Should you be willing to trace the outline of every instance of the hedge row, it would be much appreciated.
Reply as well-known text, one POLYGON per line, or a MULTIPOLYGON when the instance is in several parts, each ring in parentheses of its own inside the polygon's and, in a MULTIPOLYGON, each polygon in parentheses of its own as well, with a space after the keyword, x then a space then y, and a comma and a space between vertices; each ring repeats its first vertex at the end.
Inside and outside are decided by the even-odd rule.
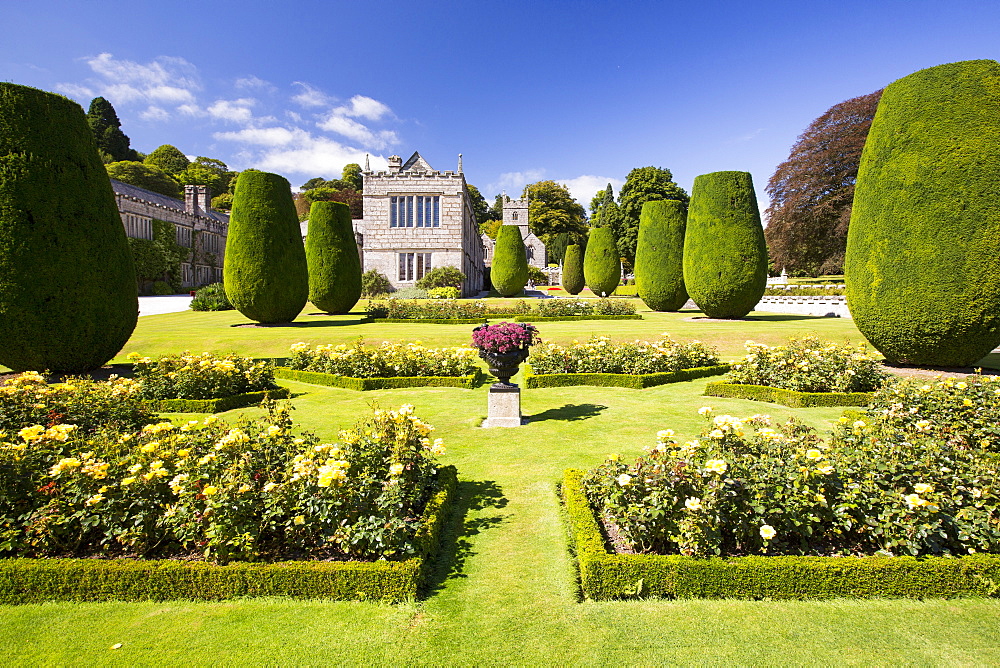
POLYGON ((420 318, 397 319, 393 318, 368 318, 363 322, 392 323, 409 323, 432 324, 481 324, 487 321, 487 317, 477 319, 447 318, 424 319, 420 318))
POLYGON ((418 536, 419 555, 405 561, 347 562, 303 561, 272 563, 232 563, 222 566, 205 562, 170 560, 29 559, 0 559, 0 604, 22 604, 58 601, 220 600, 241 597, 279 596, 396 602, 415 598, 430 565, 438 552, 443 524, 449 515, 457 483, 457 470, 449 465, 439 470, 441 488, 429 501, 423 515, 425 523, 418 536))
POLYGON ((558 321, 600 320, 642 320, 644 316, 637 314, 633 315, 584 315, 562 316, 543 316, 519 315, 514 317, 514 322, 535 322, 558 321))
POLYGON ((362 391, 416 387, 458 387, 472 390, 476 385, 479 378, 479 372, 468 376, 452 377, 430 376, 374 378, 357 378, 325 373, 292 369, 288 367, 275 367, 275 377, 285 379, 326 386, 362 391))
POLYGON ((640 389, 727 373, 731 369, 729 364, 707 367, 699 367, 670 372, 643 374, 581 373, 549 374, 534 374, 529 364, 522 374, 525 388, 560 387, 583 385, 640 389))
POLYGON ((643 597, 679 598, 792 599, 861 598, 908 598, 974 596, 997 597, 1000 586, 1000 555, 979 554, 961 557, 830 557, 762 556, 702 559, 680 556, 610 554, 606 549, 603 535, 588 501, 581 482, 584 471, 566 470, 562 488, 584 595, 593 601, 643 597))
POLYGON ((792 407, 849 406, 866 406, 871 402, 873 393, 863 392, 846 393, 834 392, 808 393, 767 386, 718 382, 709 382, 703 395, 711 396, 755 400, 781 404, 792 407))
POLYGON ((286 388, 276 388, 278 389, 254 392, 213 399, 176 399, 152 400, 148 402, 156 410, 162 412, 191 413, 219 413, 238 408, 258 404, 266 398, 277 399, 286 399, 290 397, 290 391, 286 388))

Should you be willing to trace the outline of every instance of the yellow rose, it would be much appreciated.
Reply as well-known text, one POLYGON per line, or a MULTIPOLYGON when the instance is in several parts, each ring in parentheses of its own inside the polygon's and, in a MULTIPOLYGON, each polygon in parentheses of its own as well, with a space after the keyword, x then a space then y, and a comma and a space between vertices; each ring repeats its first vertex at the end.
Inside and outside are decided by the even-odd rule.
POLYGON ((203 488, 202 493, 207 497, 213 496, 219 492, 218 488, 210 485, 203 488))

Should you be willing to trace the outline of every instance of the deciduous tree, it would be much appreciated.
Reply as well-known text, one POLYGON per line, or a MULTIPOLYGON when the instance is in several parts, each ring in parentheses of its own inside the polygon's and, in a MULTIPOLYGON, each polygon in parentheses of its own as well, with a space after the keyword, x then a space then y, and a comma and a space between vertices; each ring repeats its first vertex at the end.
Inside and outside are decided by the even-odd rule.
POLYGON ((836 104, 815 120, 798 138, 787 159, 779 165, 767 184, 766 191, 770 197, 765 234, 773 266, 777 269, 784 268, 793 273, 806 273, 812 275, 841 273, 860 159, 882 92, 881 90, 836 104))
POLYGON ((530 230, 545 243, 549 242, 555 234, 570 233, 574 238, 586 236, 585 209, 572 196, 567 187, 550 180, 546 180, 526 185, 521 196, 529 198, 529 210, 530 230))

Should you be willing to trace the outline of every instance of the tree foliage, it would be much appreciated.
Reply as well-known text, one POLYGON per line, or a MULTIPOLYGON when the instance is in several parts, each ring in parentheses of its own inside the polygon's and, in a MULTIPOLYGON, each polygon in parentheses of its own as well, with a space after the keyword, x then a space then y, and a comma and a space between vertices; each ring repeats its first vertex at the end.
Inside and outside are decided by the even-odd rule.
POLYGON ((279 175, 253 170, 244 170, 237 179, 233 206, 225 252, 224 279, 226 294, 234 306, 249 319, 264 323, 290 322, 300 313, 308 298, 309 282, 305 252, 288 182, 279 175))
POLYGON ((148 155, 144 160, 144 164, 155 167, 160 169, 172 177, 177 178, 186 170, 191 163, 184 153, 172 145, 166 144, 160 146, 148 155))
POLYGON ((671 170, 664 168, 649 166, 632 169, 629 173, 619 193, 618 204, 620 219, 615 225, 608 224, 615 232, 616 241, 622 258, 630 265, 634 265, 640 218, 643 204, 649 201, 668 200, 676 200, 682 202, 686 208, 690 198, 686 192, 674 182, 671 170))
POLYGON ((134 267, 115 198, 82 107, 67 98, 28 87, 0 82, 0 363, 16 371, 31 370, 77 373, 98 368, 117 354, 130 337, 137 323, 138 305, 134 267))
POLYGON ((471 205, 477 222, 481 225, 492 218, 492 212, 489 205, 477 187, 471 184, 467 184, 467 188, 469 193, 471 205))
POLYGON ((309 300, 318 308, 326 313, 341 314, 348 313, 359 300, 361 293, 362 269, 349 208, 346 204, 338 202, 314 202, 309 217, 309 227, 305 242, 305 250, 309 275, 309 300))
POLYGON ((572 244, 566 247, 564 258, 562 276, 562 285, 565 290, 571 294, 575 295, 580 293, 585 288, 585 280, 583 268, 583 247, 577 244, 572 244))
POLYGON ((648 307, 655 311, 677 311, 685 304, 688 298, 683 275, 683 252, 686 218, 683 204, 676 200, 660 200, 645 203, 641 213, 635 265, 636 286, 639 296, 648 307))
POLYGON ((505 298, 521 293, 528 280, 528 267, 525 247, 518 227, 513 225, 502 225, 498 234, 490 276, 494 289, 505 298))
POLYGON ((591 229, 584 257, 583 269, 586 284, 595 295, 606 297, 613 293, 620 284, 622 273, 622 268, 618 252, 611 228, 601 228, 591 229))
POLYGON ((176 177, 182 185, 204 185, 209 187, 212 195, 217 196, 228 192, 231 181, 236 178, 238 172, 230 171, 227 165, 221 160, 200 156, 176 177))
POLYGON ((129 160, 137 160, 136 152, 130 148, 130 140, 121 129, 121 123, 114 108, 109 101, 102 97, 97 97, 92 100, 87 116, 87 121, 94 136, 99 151, 110 157, 109 162, 129 160))
POLYGON ((844 267, 847 299, 857 328, 889 361, 934 366, 970 366, 1000 343, 1000 199, 997 192, 1000 172, 1000 63, 988 59, 941 65, 913 73, 889 85, 882 96, 860 162, 844 267))
POLYGON ((743 317, 755 307, 765 292, 767 277, 767 251, 756 197, 750 172, 721 171, 695 177, 684 238, 683 259, 683 279, 690 297, 706 315, 712 318, 735 319, 743 317))
POLYGON ((521 196, 529 198, 529 229, 546 244, 555 234, 568 233, 577 238, 585 236, 587 231, 584 208, 572 196, 567 187, 552 180, 546 180, 526 185, 521 196))
POLYGON ((423 289, 429 289, 443 287, 453 287, 461 290, 462 286, 466 279, 466 275, 460 270, 453 266, 440 266, 432 269, 415 283, 415 287, 423 289))
POLYGON ((180 198, 182 193, 181 185, 162 170, 154 166, 132 161, 111 162, 105 166, 108 177, 173 198, 180 198))
POLYGON ((773 266, 777 269, 783 268, 794 274, 802 273, 812 275, 841 274, 860 158, 882 93, 880 90, 836 104, 812 122, 798 138, 787 159, 776 168, 766 187, 770 199, 765 234, 773 266))

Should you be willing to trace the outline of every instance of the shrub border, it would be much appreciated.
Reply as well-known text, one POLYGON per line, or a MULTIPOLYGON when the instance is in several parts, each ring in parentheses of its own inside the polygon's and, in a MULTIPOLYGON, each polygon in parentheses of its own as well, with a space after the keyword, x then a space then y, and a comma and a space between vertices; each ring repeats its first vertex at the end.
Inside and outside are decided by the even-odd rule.
POLYGON ((405 319, 397 318, 378 318, 370 317, 367 322, 386 323, 410 323, 433 324, 481 324, 488 321, 486 316, 478 319, 462 318, 409 318, 405 319))
POLYGON ((22 558, 0 559, 0 604, 22 604, 58 601, 224 600, 239 597, 284 596, 301 599, 366 600, 397 602, 416 599, 440 547, 443 527, 451 511, 457 484, 457 471, 453 465, 439 469, 440 489, 429 499, 422 516, 425 522, 416 536, 418 555, 404 561, 347 562, 297 561, 270 563, 232 563, 222 566, 210 563, 172 560, 32 559, 22 558))
POLYGON ((583 594, 594 601, 631 598, 794 599, 864 598, 909 598, 975 596, 997 597, 1000 590, 1000 555, 977 554, 959 557, 837 557, 759 556, 700 559, 682 556, 612 554, 605 548, 605 540, 582 486, 583 471, 568 469, 563 476, 562 493, 568 517, 572 545, 578 562, 583 594))
POLYGON ((871 403, 874 393, 868 392, 843 393, 839 392, 802 392, 768 386, 719 382, 709 382, 703 395, 710 396, 753 400, 780 404, 792 407, 853 406, 866 406, 871 403))
POLYGON ((525 365, 522 378, 525 388, 561 387, 583 385, 640 389, 705 377, 724 374, 730 370, 729 363, 706 367, 699 367, 669 372, 642 374, 584 373, 544 374, 535 374, 530 365, 525 365))
POLYGON ((288 367, 280 366, 274 368, 275 377, 290 380, 332 387, 362 391, 416 387, 457 387, 471 390, 476 386, 480 376, 480 371, 468 376, 453 377, 431 376, 375 378, 357 378, 319 372, 292 369, 288 367))
POLYGON ((527 315, 519 315, 514 317, 514 322, 542 322, 565 321, 598 320, 642 320, 643 316, 639 314, 629 315, 583 315, 561 316, 533 316, 529 314, 527 315))
POLYGON ((267 397, 274 399, 288 399, 291 391, 287 388, 280 387, 275 389, 248 393, 213 399, 175 399, 153 400, 146 401, 156 410, 162 412, 193 413, 218 413, 259 403, 267 397))

